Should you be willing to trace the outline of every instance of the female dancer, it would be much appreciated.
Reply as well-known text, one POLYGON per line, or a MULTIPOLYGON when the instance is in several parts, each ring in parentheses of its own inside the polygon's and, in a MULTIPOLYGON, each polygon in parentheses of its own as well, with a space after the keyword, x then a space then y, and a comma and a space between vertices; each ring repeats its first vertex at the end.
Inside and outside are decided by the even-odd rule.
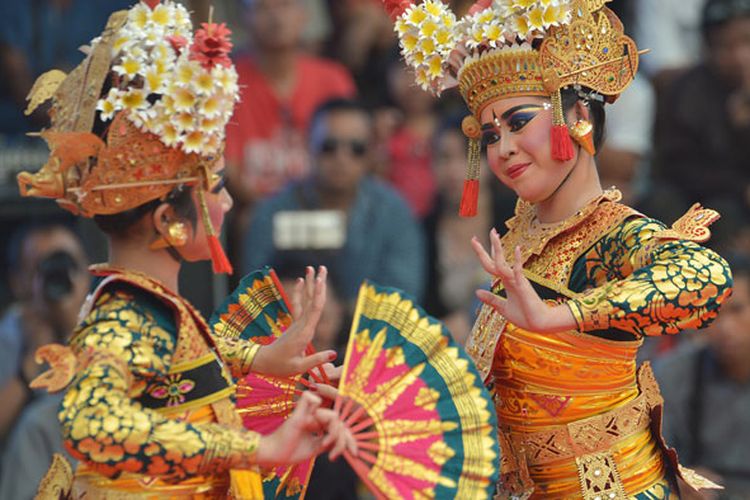
POLYGON ((677 466, 676 454, 665 446, 659 433, 662 399, 648 366, 636 371, 636 353, 646 335, 674 334, 686 328, 700 328, 712 320, 731 290, 732 278, 724 259, 697 244, 709 238, 708 226, 719 215, 696 205, 670 229, 622 204, 617 189, 602 190, 594 156, 603 139, 604 103, 620 94, 632 80, 638 65, 638 50, 604 0, 479 0, 466 18, 456 21, 438 1, 426 0, 417 6, 406 0, 384 2, 395 21, 407 61, 415 67, 419 84, 438 91, 456 82, 471 112, 462 126, 470 140, 469 167, 461 213, 469 216, 475 212, 481 139, 485 142, 489 166, 496 177, 520 196, 515 213, 502 237, 493 228, 489 253, 475 239, 472 244, 485 270, 496 278, 491 291, 476 292, 484 304, 466 347, 495 395, 502 455, 500 498, 672 498, 694 486, 706 486, 707 482, 677 466))
POLYGON ((226 27, 208 22, 193 35, 187 11, 180 4, 151 0, 112 15, 102 35, 94 40, 83 63, 68 76, 55 70, 41 76, 30 95, 30 109, 52 97, 51 128, 41 133, 51 147, 50 159, 39 173, 18 175, 22 194, 55 198, 63 207, 94 219, 109 239, 109 264, 94 267, 95 285, 68 347, 49 347, 41 353, 54 367, 36 383, 53 391, 67 388, 60 415, 66 447, 80 463, 71 484, 65 484, 65 466, 54 467, 42 483, 41 491, 60 490, 74 498, 262 498, 257 466, 298 463, 330 447, 334 457, 346 448, 357 452, 351 436, 333 412, 319 407, 321 399, 305 392, 290 417, 275 433, 265 436, 244 429, 233 404, 234 380, 252 372, 288 377, 333 359, 331 351, 305 356, 301 354, 312 337, 325 300, 326 270, 309 269, 295 290, 296 320, 279 341, 264 347, 214 335, 199 314, 177 291, 180 262, 213 259, 215 272, 231 270, 216 236, 232 203, 222 181, 224 128, 237 98, 237 76, 227 54, 231 46, 226 27))

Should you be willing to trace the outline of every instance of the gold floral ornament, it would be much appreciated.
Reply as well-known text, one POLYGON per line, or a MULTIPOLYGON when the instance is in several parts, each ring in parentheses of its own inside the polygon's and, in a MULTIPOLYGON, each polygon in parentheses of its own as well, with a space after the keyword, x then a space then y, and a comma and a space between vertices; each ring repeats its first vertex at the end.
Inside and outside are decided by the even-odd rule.
POLYGON ((720 214, 714 210, 702 207, 699 203, 695 203, 687 212, 674 223, 670 229, 665 229, 654 234, 656 240, 686 240, 701 243, 708 241, 712 233, 708 227, 720 218, 720 214))
MULTIPOLYGON (((51 98, 51 127, 40 134, 50 145, 50 160, 36 173, 21 172, 18 177, 21 195, 54 198, 63 208, 86 217, 116 214, 164 197, 179 185, 196 186, 201 200, 204 191, 210 188, 207 173, 223 152, 226 125, 239 98, 236 70, 228 56, 231 49, 230 32, 224 24, 205 23, 193 34, 189 14, 183 6, 170 0, 144 0, 129 10, 112 14, 104 31, 90 43, 85 60, 68 75, 56 70, 43 74, 34 85, 29 96, 28 114, 51 98)), ((232 272, 206 212, 203 218, 216 272, 232 272)))
MULTIPOLYGON (((416 72, 416 81, 424 88, 436 93, 457 85, 473 116, 478 119, 485 106, 499 98, 522 96, 538 96, 550 98, 553 110, 553 125, 551 133, 552 157, 560 162, 574 158, 574 147, 562 108, 561 89, 573 88, 589 97, 604 98, 612 102, 631 82, 637 70, 639 53, 634 42, 624 34, 622 23, 605 5, 609 0, 478 0, 463 18, 445 25, 451 34, 441 32, 439 41, 432 26, 436 17, 447 18, 451 15, 446 6, 435 6, 434 0, 383 0, 386 10, 394 21, 406 61, 416 72), (440 43, 428 58, 423 47, 435 45, 436 41, 440 43), (437 68, 439 57, 442 67, 437 68)), ((477 212, 473 199, 474 185, 467 182, 464 190, 466 202, 461 204, 460 215, 471 216, 477 212)), ((479 164, 469 164, 469 178, 476 173, 479 164)))

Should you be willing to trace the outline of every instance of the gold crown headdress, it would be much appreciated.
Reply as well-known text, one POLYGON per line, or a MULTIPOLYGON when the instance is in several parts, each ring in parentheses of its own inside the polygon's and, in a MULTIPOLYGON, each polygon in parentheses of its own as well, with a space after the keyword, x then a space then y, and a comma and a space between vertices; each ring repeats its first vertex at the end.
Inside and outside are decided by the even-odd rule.
POLYGON ((484 107, 497 98, 534 95, 551 97, 553 107, 552 156, 559 161, 571 160, 575 154, 564 115, 560 91, 568 87, 583 89, 613 100, 630 84, 637 70, 639 53, 633 40, 625 35, 623 25, 614 13, 604 5, 611 0, 479 0, 460 21, 441 0, 383 0, 386 10, 394 22, 405 61, 415 70, 417 83, 425 89, 438 94, 444 89, 457 85, 472 114, 465 119, 462 128, 470 141, 468 170, 460 212, 464 216, 475 216, 478 192, 480 145, 480 128, 478 119, 484 107))
POLYGON ((63 208, 86 217, 120 213, 156 199, 162 199, 179 185, 196 185, 215 272, 231 272, 231 267, 222 249, 208 216, 204 193, 209 187, 209 168, 222 155, 226 125, 239 98, 236 72, 228 56, 231 49, 230 32, 223 24, 205 23, 193 34, 189 14, 183 6, 170 0, 143 0, 128 11, 115 12, 110 17, 103 33, 92 41, 84 61, 68 75, 58 70, 49 71, 38 78, 29 95, 28 115, 48 99, 53 100, 50 112, 51 126, 40 133, 50 147, 49 161, 36 173, 22 172, 17 176, 21 195, 54 198, 63 208))

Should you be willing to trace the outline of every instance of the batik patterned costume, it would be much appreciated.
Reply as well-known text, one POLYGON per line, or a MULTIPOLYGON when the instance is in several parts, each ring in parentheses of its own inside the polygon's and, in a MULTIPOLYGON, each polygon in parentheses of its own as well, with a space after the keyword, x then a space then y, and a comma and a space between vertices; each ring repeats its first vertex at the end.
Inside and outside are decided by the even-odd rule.
MULTIPOLYGON (((709 238, 708 226, 719 214, 695 206, 671 230, 619 203, 619 193, 609 190, 596 200, 581 200, 582 209, 568 219, 552 225, 538 222, 533 206, 521 201, 502 240, 507 262, 513 262, 515 246, 521 247, 524 272, 543 300, 569 306, 578 326, 575 331, 547 334, 527 331, 505 320, 489 306, 483 307, 466 348, 495 394, 502 459, 499 498, 537 498, 601 500, 631 498, 667 498, 678 494, 673 483, 682 479, 675 455, 660 441, 661 396, 648 366, 636 371, 636 353, 644 336, 670 334, 707 325, 731 291, 731 273, 722 258, 697 244, 709 238)), ((609 0, 478 0, 463 19, 458 19, 438 0, 383 0, 401 39, 401 50, 423 88, 436 92, 457 85, 470 111, 461 128, 469 140, 468 170, 460 210, 462 216, 476 215, 482 129, 499 130, 502 118, 487 119, 486 108, 501 99, 527 97, 552 112, 549 156, 563 167, 575 164, 576 152, 596 156, 592 122, 582 119, 568 124, 562 93, 586 107, 591 101, 612 102, 629 86, 637 71, 640 52, 615 14, 605 6, 609 0)), ((681 474, 700 486, 698 478, 685 471, 681 474)), ((496 283, 494 291, 502 296, 502 286, 496 283)))
MULTIPOLYGON (((503 237, 504 249, 521 248, 525 274, 542 298, 553 304, 568 303, 579 327, 574 331, 552 334, 528 332, 508 322, 489 306, 483 306, 467 348, 495 395, 503 460, 501 491, 508 495, 534 492, 531 498, 671 498, 676 495, 671 476, 677 465, 672 452, 667 450, 660 437, 661 397, 648 365, 636 371, 636 354, 644 336, 671 335, 685 328, 700 328, 716 317, 718 308, 731 291, 732 278, 727 265, 718 255, 692 241, 705 233, 705 226, 715 214, 695 207, 671 229, 618 203, 619 193, 610 190, 569 219, 553 226, 538 223, 530 206, 521 202, 503 237)), ((501 284, 492 290, 502 296, 501 284)))

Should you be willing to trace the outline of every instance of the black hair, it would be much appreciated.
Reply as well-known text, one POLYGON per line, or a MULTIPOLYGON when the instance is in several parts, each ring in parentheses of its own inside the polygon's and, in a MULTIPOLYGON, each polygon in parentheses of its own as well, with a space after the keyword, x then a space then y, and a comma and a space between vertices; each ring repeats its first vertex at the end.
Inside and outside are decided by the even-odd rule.
POLYGON ((701 25, 704 37, 708 38, 709 33, 715 29, 724 25, 734 19, 744 16, 750 16, 750 0, 708 0, 703 9, 701 25))
POLYGON ((309 131, 312 132, 320 121, 324 118, 333 113, 340 112, 356 112, 361 113, 369 118, 371 115, 370 109, 363 103, 357 100, 344 98, 334 98, 324 102, 316 108, 312 116, 310 123, 309 131))
POLYGON ((325 102, 318 107, 313 114, 309 126, 308 133, 311 149, 315 150, 317 145, 323 140, 318 132, 321 123, 325 118, 334 113, 343 112, 361 113, 367 120, 369 125, 371 118, 371 111, 367 106, 358 100, 343 98, 335 98, 325 102))
POLYGON ((192 187, 180 187, 171 191, 165 199, 155 199, 126 211, 110 215, 95 215, 94 220, 97 226, 107 235, 115 237, 127 237, 134 226, 146 216, 151 213, 162 203, 168 203, 179 217, 189 220, 194 226, 197 221, 197 211, 192 198, 192 187))
POLYGON ((593 98, 583 99, 581 96, 582 91, 586 96, 590 94, 589 89, 578 90, 571 88, 566 88, 561 91, 562 100, 564 113, 566 113, 574 107, 578 101, 584 101, 589 109, 590 116, 590 120, 593 126, 593 137, 595 149, 599 151, 605 139, 605 134, 606 114, 603 101, 599 95, 591 94, 593 98))
POLYGON ((20 271, 22 266, 23 247, 29 237, 35 234, 47 232, 57 229, 67 230, 80 242, 81 236, 75 224, 73 217, 69 217, 54 218, 47 220, 33 220, 23 224, 15 230, 12 233, 6 244, 6 269, 11 273, 20 271))

